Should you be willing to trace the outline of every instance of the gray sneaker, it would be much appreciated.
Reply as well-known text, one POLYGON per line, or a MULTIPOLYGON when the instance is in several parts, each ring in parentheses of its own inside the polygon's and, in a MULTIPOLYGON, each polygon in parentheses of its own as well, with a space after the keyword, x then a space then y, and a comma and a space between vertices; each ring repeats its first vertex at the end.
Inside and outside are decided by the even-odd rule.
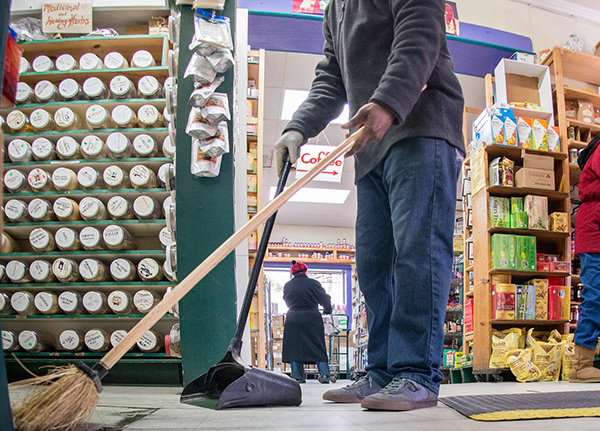
POLYGON ((436 406, 438 401, 438 395, 413 380, 401 378, 395 378, 392 382, 386 386, 377 393, 364 398, 361 403, 361 407, 376 410, 388 410, 403 411, 436 406))
POLYGON ((374 381, 371 377, 364 376, 356 381, 342 388, 330 390, 323 394, 323 400, 332 401, 340 403, 359 403, 368 396, 376 393, 381 390, 381 386, 374 381))

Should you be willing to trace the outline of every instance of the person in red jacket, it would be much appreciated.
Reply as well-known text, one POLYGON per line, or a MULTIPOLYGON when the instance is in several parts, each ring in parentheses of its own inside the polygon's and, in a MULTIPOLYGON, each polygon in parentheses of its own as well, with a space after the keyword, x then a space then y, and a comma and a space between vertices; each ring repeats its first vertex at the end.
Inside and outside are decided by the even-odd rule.
POLYGON ((600 135, 587 146, 585 156, 578 161, 582 171, 579 183, 579 196, 582 202, 576 214, 575 233, 575 254, 579 256, 581 264, 581 280, 584 285, 582 294, 583 299, 579 309, 579 317, 574 339, 575 343, 575 358, 574 367, 569 379, 570 382, 580 383, 591 382, 600 382, 600 370, 593 366, 596 348, 600 331, 600 151, 596 149, 600 135))

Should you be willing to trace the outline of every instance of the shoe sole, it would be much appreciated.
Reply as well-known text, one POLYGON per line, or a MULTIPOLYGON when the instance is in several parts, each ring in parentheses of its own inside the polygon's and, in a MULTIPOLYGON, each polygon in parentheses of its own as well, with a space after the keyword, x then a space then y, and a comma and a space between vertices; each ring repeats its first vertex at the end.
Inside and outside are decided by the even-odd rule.
POLYGON ((397 402, 385 400, 369 399, 364 399, 361 403, 361 407, 368 409, 375 410, 404 411, 406 411, 437 406, 438 400, 433 400, 410 402, 397 402))
POLYGON ((329 394, 325 393, 326 394, 323 394, 322 398, 327 401, 332 401, 338 403, 361 403, 364 398, 355 396, 329 394))

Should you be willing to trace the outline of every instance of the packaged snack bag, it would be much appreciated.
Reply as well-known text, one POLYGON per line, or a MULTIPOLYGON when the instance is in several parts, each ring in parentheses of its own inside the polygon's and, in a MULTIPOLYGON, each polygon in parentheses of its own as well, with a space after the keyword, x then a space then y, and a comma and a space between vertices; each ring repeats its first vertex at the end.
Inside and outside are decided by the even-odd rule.
POLYGON ((562 347, 561 374, 561 380, 567 381, 573 369, 575 357, 574 351, 575 345, 573 341, 573 334, 568 334, 565 336, 563 336, 562 347))
POLYGON ((508 366, 506 359, 507 353, 515 349, 519 349, 524 347, 524 342, 521 329, 517 328, 511 328, 503 331, 493 330, 492 333, 492 354, 490 358, 490 368, 504 368, 508 366))
POLYGON ((505 360, 512 372, 516 377, 518 382, 526 382, 537 381, 541 375, 539 368, 531 361, 531 349, 515 349, 505 354, 505 360))
POLYGON ((541 375, 538 381, 557 381, 560 374, 560 370, 562 351, 562 344, 556 342, 556 340, 549 340, 549 342, 535 342, 533 346, 533 363, 539 368, 541 375))
POLYGON ((574 100, 565 100, 565 114, 567 118, 574 119, 577 117, 577 113, 578 105, 576 101, 574 100))
POLYGON ((594 108, 590 100, 582 99, 577 100, 578 105, 577 116, 577 120, 590 124, 594 123, 594 108))

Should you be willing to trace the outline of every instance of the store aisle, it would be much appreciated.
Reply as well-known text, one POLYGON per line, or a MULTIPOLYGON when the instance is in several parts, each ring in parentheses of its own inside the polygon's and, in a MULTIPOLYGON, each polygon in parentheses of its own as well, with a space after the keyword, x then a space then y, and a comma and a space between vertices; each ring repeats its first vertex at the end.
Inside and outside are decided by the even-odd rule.
MULTIPOLYGON (((303 404, 299 407, 260 408, 216 411, 186 405, 179 403, 180 388, 166 387, 140 387, 106 386, 100 397, 100 402, 87 431, 115 430, 138 431, 165 430, 197 430, 224 431, 228 430, 287 431, 313 430, 344 431, 451 430, 469 431, 482 429, 514 431, 527 430, 561 431, 565 429, 600 429, 600 418, 583 418, 525 421, 479 422, 464 417, 441 403, 435 408, 404 412, 378 412, 362 410, 358 405, 325 403, 321 398, 322 393, 335 385, 323 385, 311 380, 303 386, 303 404)), ((442 385, 442 396, 456 395, 530 392, 545 392, 600 389, 600 385, 588 384, 575 385, 564 382, 550 383, 481 383, 442 385)), ((13 390, 10 395, 13 400, 22 395, 23 390, 13 390)), ((346 381, 339 381, 335 386, 344 385, 346 381)))

